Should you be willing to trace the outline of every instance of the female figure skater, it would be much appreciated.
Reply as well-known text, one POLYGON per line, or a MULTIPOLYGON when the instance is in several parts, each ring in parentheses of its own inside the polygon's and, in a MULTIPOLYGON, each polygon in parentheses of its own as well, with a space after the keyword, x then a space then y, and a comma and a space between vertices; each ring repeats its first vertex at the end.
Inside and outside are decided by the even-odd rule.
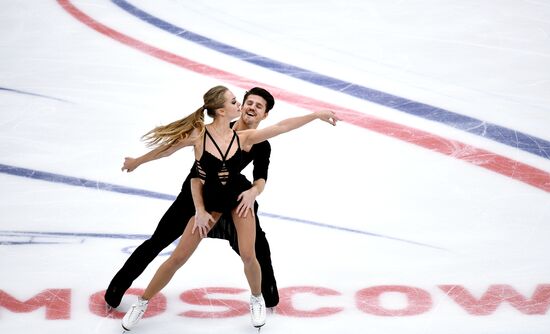
MULTIPOLYGON (((162 217, 151 236, 135 249, 123 265, 112 279, 105 292, 104 298, 109 310, 118 307, 125 293, 130 287, 135 279, 139 277, 150 263, 157 257, 160 252, 180 237, 189 221, 196 211, 192 196, 191 180, 197 177, 196 168, 194 162, 189 174, 181 186, 181 190, 176 199, 162 217)), ((264 189, 268 176, 268 169, 270 161, 271 147, 268 141, 263 141, 243 150, 242 169, 253 161, 253 182, 252 187, 241 194, 238 211, 240 215, 245 215, 249 210, 254 212, 256 223, 256 239, 255 244, 256 256, 262 270, 262 293, 267 308, 275 307, 279 301, 279 296, 271 256, 270 247, 266 235, 262 229, 257 213, 259 204, 254 200, 264 189)), ((260 87, 253 87, 245 93, 241 110, 241 117, 236 121, 229 124, 236 131, 258 128, 259 124, 267 118, 276 101, 270 92, 260 87)), ((213 229, 209 232, 208 237, 223 239, 227 240, 234 251, 238 253, 238 245, 236 232, 230 213, 223 215, 213 229)), ((135 167, 151 161, 144 158, 161 158, 145 155, 134 159, 128 158, 127 164, 135 167)), ((195 196, 203 195, 198 191, 195 196)))
MULTIPOLYGON (((202 182, 202 197, 194 198, 197 218, 192 217, 185 229, 179 243, 171 255, 159 268, 142 295, 126 314, 122 321, 122 327, 128 331, 138 323, 147 308, 148 301, 168 283, 179 268, 185 264, 197 247, 201 240, 224 213, 230 212, 236 229, 240 256, 244 265, 244 270, 251 292, 250 307, 253 326, 258 328, 264 325, 266 316, 265 305, 261 292, 261 270, 255 255, 255 226, 253 215, 240 216, 237 212, 239 194, 251 186, 249 182, 241 173, 241 147, 246 147, 298 128, 316 119, 320 119, 333 125, 339 120, 334 112, 326 110, 315 112, 308 115, 286 119, 274 125, 259 130, 254 129, 237 132, 229 128, 230 121, 240 116, 240 104, 230 90, 223 86, 215 86, 203 95, 204 104, 192 114, 183 119, 153 129, 144 136, 149 145, 157 147, 150 152, 153 156, 168 155, 186 146, 193 146, 195 155, 198 175, 202 182), (213 118, 212 124, 204 125, 204 110, 213 118)), ((127 159, 122 169, 130 171, 136 168, 132 159, 127 159)))

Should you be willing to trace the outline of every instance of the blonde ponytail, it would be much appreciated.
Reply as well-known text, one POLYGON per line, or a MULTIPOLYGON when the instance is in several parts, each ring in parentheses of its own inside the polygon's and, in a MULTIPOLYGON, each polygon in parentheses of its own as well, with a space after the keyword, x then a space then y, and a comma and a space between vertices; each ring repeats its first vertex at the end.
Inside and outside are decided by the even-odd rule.
POLYGON ((156 127, 145 134, 142 137, 148 147, 155 147, 164 146, 169 147, 181 140, 188 138, 191 133, 194 129, 199 129, 200 135, 204 133, 205 126, 204 121, 204 107, 201 107, 193 113, 182 119, 178 120, 166 125, 156 127))
POLYGON ((142 137, 148 147, 159 147, 163 146, 167 149, 181 140, 187 139, 195 129, 199 129, 199 136, 203 135, 205 131, 204 112, 206 110, 209 116, 214 118, 216 109, 222 108, 225 102, 224 94, 228 89, 223 86, 215 86, 205 93, 203 97, 204 105, 191 114, 182 119, 178 120, 166 125, 156 127, 145 134, 142 137))

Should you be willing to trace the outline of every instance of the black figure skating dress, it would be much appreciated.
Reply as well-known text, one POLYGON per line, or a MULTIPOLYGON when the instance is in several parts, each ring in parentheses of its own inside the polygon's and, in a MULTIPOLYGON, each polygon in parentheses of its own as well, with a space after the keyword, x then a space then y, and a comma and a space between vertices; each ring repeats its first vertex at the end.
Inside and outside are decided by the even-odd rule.
POLYGON ((251 187, 251 183, 241 174, 242 166, 242 152, 239 139, 237 134, 233 129, 233 136, 225 154, 221 150, 206 128, 203 143, 203 152, 200 160, 196 160, 196 165, 198 177, 204 181, 203 190, 203 198, 206 211, 211 212, 228 213, 238 205, 238 195, 251 187), (211 141, 220 154, 221 160, 206 150, 206 142, 208 138, 211 141), (227 157, 233 145, 237 145, 239 149, 228 159, 227 157))

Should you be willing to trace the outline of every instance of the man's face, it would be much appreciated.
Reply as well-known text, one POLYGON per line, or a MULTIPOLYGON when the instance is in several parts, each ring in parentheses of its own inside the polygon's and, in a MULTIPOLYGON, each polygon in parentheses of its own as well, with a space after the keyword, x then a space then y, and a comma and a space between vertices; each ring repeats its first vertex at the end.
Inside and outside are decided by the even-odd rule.
POLYGON ((267 115, 266 110, 266 103, 265 99, 257 95, 250 94, 244 102, 241 108, 241 118, 244 123, 251 127, 255 125, 257 126, 261 121, 265 119, 267 115))

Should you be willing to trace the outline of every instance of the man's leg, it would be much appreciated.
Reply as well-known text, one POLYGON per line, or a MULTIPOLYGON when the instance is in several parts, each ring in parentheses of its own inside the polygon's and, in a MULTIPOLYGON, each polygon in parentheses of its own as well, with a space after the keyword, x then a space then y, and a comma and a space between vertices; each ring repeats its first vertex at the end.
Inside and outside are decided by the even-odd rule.
POLYGON ((152 236, 135 249, 123 266, 112 279, 106 291, 104 298, 108 305, 114 308, 118 307, 122 299, 124 294, 130 287, 134 281, 158 255, 161 251, 181 236, 189 220, 194 214, 194 208, 190 192, 182 191, 163 216, 152 236))
POLYGON ((269 244, 264 231, 260 227, 258 216, 256 214, 256 242, 255 246, 257 259, 260 265, 262 273, 262 292, 267 308, 275 307, 279 302, 279 295, 277 285, 271 260, 271 256, 269 244))

